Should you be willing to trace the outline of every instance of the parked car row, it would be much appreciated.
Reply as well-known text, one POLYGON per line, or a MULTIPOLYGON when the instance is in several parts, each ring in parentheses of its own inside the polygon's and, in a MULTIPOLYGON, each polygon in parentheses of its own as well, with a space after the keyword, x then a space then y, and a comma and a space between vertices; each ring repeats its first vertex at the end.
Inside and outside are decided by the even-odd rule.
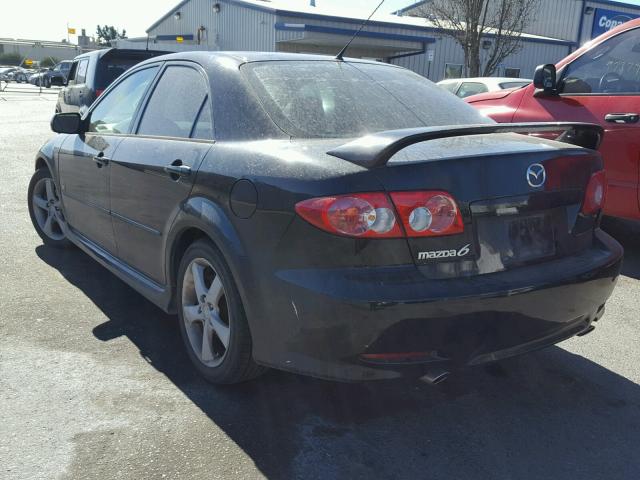
POLYGON ((11 82, 23 83, 27 82, 29 77, 32 73, 32 71, 19 67, 0 67, 0 81, 11 82))
POLYGON ((62 86, 66 85, 69 72, 72 64, 72 60, 67 60, 60 62, 50 69, 42 69, 37 73, 33 75, 29 78, 29 83, 39 86, 49 88, 52 86, 62 86))

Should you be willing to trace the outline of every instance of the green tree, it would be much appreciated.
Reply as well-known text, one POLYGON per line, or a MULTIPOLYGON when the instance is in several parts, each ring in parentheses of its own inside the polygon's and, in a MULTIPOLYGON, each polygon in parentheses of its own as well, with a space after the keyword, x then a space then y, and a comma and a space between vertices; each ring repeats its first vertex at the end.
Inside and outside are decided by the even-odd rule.
POLYGON ((13 53, 2 53, 0 56, 0 65, 15 66, 19 66, 23 59, 19 54, 13 53))
POLYGON ((113 26, 109 26, 105 25, 103 26, 97 25, 96 34, 97 39, 99 44, 111 46, 111 41, 117 39, 126 38, 126 31, 124 28, 121 33, 113 26))
POLYGON ((59 61, 57 58, 53 57, 47 57, 40 62, 40 66, 44 68, 47 68, 55 66, 59 61))

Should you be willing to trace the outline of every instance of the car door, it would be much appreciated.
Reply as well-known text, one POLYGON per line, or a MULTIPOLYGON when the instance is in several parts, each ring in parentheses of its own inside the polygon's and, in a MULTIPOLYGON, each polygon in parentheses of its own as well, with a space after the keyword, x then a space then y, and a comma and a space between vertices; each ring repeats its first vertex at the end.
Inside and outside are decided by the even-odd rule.
POLYGON ((605 211, 608 215, 638 219, 640 215, 640 198, 638 188, 640 169, 640 29, 636 28, 616 35, 595 46, 559 71, 558 95, 535 94, 531 85, 513 121, 578 121, 600 124, 606 132, 600 151, 604 158, 608 181, 608 194, 605 211))
POLYGON ((165 283, 164 260, 164 240, 182 201, 188 197, 199 165, 213 143, 211 107, 208 83, 205 73, 193 64, 176 62, 166 65, 142 112, 136 134, 125 138, 118 148, 111 169, 111 204, 114 228, 120 258, 134 268, 160 284, 165 283))
POLYGON ((88 129, 84 134, 69 135, 60 148, 58 159, 59 174, 65 215, 69 226, 75 231, 112 254, 117 253, 110 212, 109 190, 110 160, 115 153, 124 135, 130 132, 135 114, 149 86, 158 70, 158 66, 141 69, 117 84, 95 107, 84 119, 88 129))

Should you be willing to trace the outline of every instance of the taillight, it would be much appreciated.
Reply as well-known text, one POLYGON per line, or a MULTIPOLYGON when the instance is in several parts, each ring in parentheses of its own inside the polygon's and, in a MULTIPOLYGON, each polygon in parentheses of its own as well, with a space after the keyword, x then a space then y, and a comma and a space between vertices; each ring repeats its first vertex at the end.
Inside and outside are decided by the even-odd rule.
POLYGON ((374 237, 381 238, 402 237, 402 231, 397 221, 393 206, 386 195, 382 193, 365 193, 332 197, 314 198, 296 204, 296 210, 299 215, 312 224, 328 232, 342 235, 358 237, 374 237))
POLYGON ((425 192, 401 192, 391 193, 391 197, 396 207, 408 237, 442 236, 462 233, 464 229, 462 216, 454 199, 447 192, 431 191, 425 192))
POLYGON ((296 212, 303 218, 312 224, 331 233, 355 237, 378 238, 396 238, 405 236, 418 237, 450 235, 463 232, 464 228, 461 214, 454 199, 447 192, 433 191, 425 192, 401 192, 391 193, 391 201, 385 193, 364 193, 331 197, 313 198, 296 204, 296 212))
POLYGON ((592 175, 589 181, 586 189, 582 208, 581 212, 586 215, 592 215, 598 213, 603 207, 605 202, 607 186, 606 179, 606 175, 604 170, 600 170, 592 175))
POLYGON ((96 89, 96 98, 100 96, 104 91, 104 89, 96 89))

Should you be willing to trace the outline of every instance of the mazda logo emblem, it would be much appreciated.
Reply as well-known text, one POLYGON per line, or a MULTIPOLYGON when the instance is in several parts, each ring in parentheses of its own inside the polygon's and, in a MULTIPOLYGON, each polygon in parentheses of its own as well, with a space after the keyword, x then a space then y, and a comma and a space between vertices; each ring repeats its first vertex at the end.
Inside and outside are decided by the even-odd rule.
POLYGON ((540 164, 536 163, 529 166, 527 170, 526 178, 528 183, 531 187, 536 188, 542 187, 545 183, 546 179, 546 172, 544 166, 540 164))

